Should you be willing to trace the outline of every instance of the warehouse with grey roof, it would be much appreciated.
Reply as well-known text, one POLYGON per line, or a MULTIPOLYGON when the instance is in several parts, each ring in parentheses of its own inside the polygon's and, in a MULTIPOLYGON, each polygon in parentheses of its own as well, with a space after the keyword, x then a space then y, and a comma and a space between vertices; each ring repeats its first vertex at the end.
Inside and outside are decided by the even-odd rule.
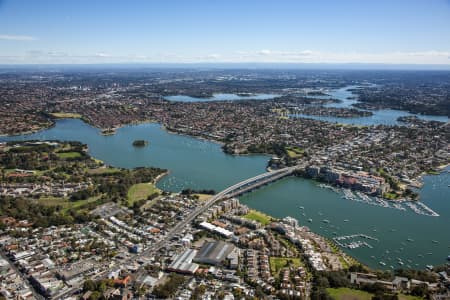
POLYGON ((220 265, 235 248, 235 246, 231 244, 221 241, 215 241, 211 242, 205 242, 192 261, 199 263, 215 265, 220 265))

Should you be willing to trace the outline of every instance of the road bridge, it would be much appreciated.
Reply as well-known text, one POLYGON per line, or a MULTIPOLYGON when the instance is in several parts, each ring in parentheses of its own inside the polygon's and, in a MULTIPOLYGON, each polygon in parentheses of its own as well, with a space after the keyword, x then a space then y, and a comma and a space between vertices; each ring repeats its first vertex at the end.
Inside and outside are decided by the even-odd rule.
POLYGON ((166 243, 176 235, 182 232, 190 222, 191 222, 198 216, 208 210, 211 206, 224 199, 234 197, 250 191, 259 187, 275 181, 292 174, 292 173, 300 168, 298 165, 293 167, 288 167, 273 171, 264 173, 242 181, 227 188, 208 199, 204 204, 196 209, 180 222, 171 229, 163 238, 163 239, 154 244, 148 249, 142 252, 139 256, 145 256, 153 254, 163 247, 166 243))
MULTIPOLYGON (((147 249, 123 263, 124 266, 132 263, 141 257, 150 256, 154 255, 162 248, 175 236, 183 231, 189 223, 193 221, 198 216, 205 212, 213 205, 222 200, 238 196, 244 193, 249 192, 255 189, 290 175, 297 170, 298 170, 303 166, 296 166, 292 167, 288 167, 273 171, 264 173, 242 181, 231 186, 214 195, 201 206, 197 208, 176 225, 160 240, 152 245, 147 249)), ((81 284, 67 291, 52 298, 55 299, 60 299, 77 291, 81 288, 81 284)), ((107 269, 96 275, 95 278, 100 278, 106 275, 108 271, 107 269)), ((142 276, 144 271, 142 266, 135 275, 135 278, 142 276)))

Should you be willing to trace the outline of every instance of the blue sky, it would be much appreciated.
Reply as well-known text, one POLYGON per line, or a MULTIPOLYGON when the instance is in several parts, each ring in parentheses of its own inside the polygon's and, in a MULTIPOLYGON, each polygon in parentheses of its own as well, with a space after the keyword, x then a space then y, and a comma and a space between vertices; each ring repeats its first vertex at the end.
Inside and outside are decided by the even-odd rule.
POLYGON ((380 0, 376 1, 354 0, 316 0, 312 1, 290 0, 126 0, 0 0, 0 64, 11 63, 106 63, 129 62, 258 62, 341 63, 450 64, 450 0, 380 0))

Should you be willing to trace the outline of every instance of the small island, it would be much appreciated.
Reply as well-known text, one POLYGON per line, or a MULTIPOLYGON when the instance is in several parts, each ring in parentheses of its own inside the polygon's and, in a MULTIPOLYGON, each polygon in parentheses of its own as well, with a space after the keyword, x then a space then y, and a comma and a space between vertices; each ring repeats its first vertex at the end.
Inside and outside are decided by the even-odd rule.
POLYGON ((148 145, 149 143, 148 141, 144 140, 136 140, 134 141, 133 141, 132 145, 135 147, 144 147, 148 145))
POLYGON ((114 135, 116 133, 116 129, 114 128, 105 128, 107 129, 102 129, 101 134, 105 136, 112 135, 114 135))

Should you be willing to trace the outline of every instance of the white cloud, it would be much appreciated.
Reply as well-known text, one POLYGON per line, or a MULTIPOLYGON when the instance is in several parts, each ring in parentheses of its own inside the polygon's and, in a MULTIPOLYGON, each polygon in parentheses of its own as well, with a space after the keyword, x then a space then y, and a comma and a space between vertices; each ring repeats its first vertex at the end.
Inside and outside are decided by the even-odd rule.
MULTIPOLYGON (((431 51, 414 52, 410 52, 405 54, 412 56, 420 56, 437 57, 450 55, 450 51, 446 52, 447 51, 439 51, 429 50, 431 51)), ((401 52, 398 52, 398 54, 401 54, 401 52)))
POLYGON ((304 50, 300 52, 304 55, 310 55, 314 53, 312 50, 304 50))
POLYGON ((104 52, 99 52, 95 54, 96 57, 105 58, 111 57, 112 56, 104 52))
POLYGON ((33 41, 37 40, 37 38, 32 36, 20 35, 10 35, 0 34, 0 40, 18 41, 33 41))
POLYGON ((26 55, 28 56, 35 57, 42 56, 46 53, 40 50, 30 50, 26 52, 26 55))
POLYGON ((10 53, 0 56, 0 63, 49 63, 60 64, 97 63, 190 63, 209 62, 232 63, 245 63, 249 62, 260 63, 366 63, 389 64, 441 64, 450 65, 450 51, 442 51, 432 50, 426 51, 404 52, 399 51, 395 52, 374 53, 360 52, 328 52, 313 50, 296 50, 284 51, 280 50, 262 49, 264 50, 244 51, 236 51, 228 53, 217 53, 190 55, 170 52, 164 53, 154 53, 152 54, 144 53, 129 55, 122 55, 112 54, 101 51, 91 54, 79 54, 56 51, 31 50, 27 51, 22 54, 14 54, 10 53))
MULTIPOLYGON (((258 51, 257 54, 267 56, 280 56, 293 57, 297 57, 313 55, 315 52, 311 50, 295 51, 277 51, 265 49, 258 51)), ((249 54, 249 52, 246 52, 246 54, 249 54)))
POLYGON ((260 50, 258 53, 258 54, 263 55, 271 55, 272 53, 272 51, 267 49, 262 49, 264 50, 260 50))
POLYGON ((257 51, 237 51, 231 56, 225 57, 231 62, 241 62, 294 63, 372 63, 395 64, 448 64, 448 58, 450 55, 450 51, 438 51, 434 50, 415 52, 392 52, 376 53, 354 52, 329 52, 310 50, 286 51, 265 49, 257 51))
POLYGON ((49 51, 47 54, 48 56, 53 57, 66 57, 70 56, 68 54, 64 52, 54 51, 49 51))
POLYGON ((220 54, 212 53, 214 54, 210 54, 206 56, 206 58, 211 59, 218 59, 222 56, 220 54))

